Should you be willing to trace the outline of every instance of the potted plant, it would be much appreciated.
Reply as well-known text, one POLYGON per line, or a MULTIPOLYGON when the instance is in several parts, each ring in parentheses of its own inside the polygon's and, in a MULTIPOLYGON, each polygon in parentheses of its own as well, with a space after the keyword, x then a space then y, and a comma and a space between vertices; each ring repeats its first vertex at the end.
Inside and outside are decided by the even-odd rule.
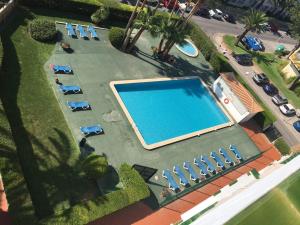
POLYGON ((65 42, 62 41, 60 44, 63 50, 67 51, 71 48, 69 43, 65 42))

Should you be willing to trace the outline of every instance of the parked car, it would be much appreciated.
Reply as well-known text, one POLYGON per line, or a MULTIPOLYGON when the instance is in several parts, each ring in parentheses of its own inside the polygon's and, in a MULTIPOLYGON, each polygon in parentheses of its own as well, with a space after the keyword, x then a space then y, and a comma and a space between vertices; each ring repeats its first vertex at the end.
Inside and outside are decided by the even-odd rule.
POLYGON ((174 0, 163 0, 163 3, 164 7, 169 8, 167 9, 171 9, 175 8, 173 9, 177 10, 179 9, 179 6, 178 1, 174 0), (175 7, 174 5, 175 3, 175 7))
POLYGON ((236 20, 234 16, 230 14, 226 13, 227 14, 223 14, 223 17, 227 22, 232 23, 236 23, 236 20))
POLYGON ((187 3, 178 3, 180 9, 184 12, 190 12, 194 6, 195 5, 192 1, 188 6, 187 3))
POLYGON ((253 65, 252 58, 253 57, 249 54, 237 54, 233 53, 233 56, 239 64, 249 66, 253 65))
POLYGON ((200 17, 210 18, 210 16, 211 18, 210 13, 208 8, 200 8, 197 13, 197 15, 202 16, 200 17))
POLYGON ((246 48, 254 51, 263 51, 264 49, 264 45, 263 47, 262 41, 255 37, 251 35, 248 35, 242 39, 242 44, 244 44, 246 48))
POLYGON ((287 116, 292 116, 296 114, 296 110, 294 108, 291 104, 284 104, 279 107, 279 108, 282 113, 287 116))
POLYGON ((259 85, 261 85, 269 83, 269 80, 265 74, 263 73, 257 74, 255 72, 252 78, 255 83, 259 85))
POLYGON ((265 92, 267 94, 271 96, 273 96, 277 94, 278 94, 278 90, 272 83, 268 83, 264 85, 263 84, 263 89, 265 92))
POLYGON ((272 97, 272 101, 275 105, 279 106, 280 105, 287 104, 288 102, 288 101, 285 97, 278 94, 277 94, 272 97))
POLYGON ((222 20, 222 12, 221 11, 217 9, 215 10, 211 9, 210 11, 209 9, 209 13, 211 17, 218 20, 222 20))
POLYGON ((271 31, 271 26, 267 23, 261 23, 260 26, 261 26, 263 31, 266 32, 267 31, 271 31))
POLYGON ((297 121, 293 123, 293 127, 294 127, 296 131, 300 132, 300 120, 297 121))

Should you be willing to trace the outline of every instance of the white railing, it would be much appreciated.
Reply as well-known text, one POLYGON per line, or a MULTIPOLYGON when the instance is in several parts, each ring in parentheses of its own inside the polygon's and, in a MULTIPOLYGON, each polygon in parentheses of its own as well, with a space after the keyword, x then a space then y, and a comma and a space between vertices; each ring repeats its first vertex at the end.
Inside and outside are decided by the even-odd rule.
POLYGON ((9 2, 5 4, 1 9, 0 7, 0 24, 6 23, 5 22, 6 20, 15 7, 17 3, 17 1, 15 0, 10 0, 9 2))

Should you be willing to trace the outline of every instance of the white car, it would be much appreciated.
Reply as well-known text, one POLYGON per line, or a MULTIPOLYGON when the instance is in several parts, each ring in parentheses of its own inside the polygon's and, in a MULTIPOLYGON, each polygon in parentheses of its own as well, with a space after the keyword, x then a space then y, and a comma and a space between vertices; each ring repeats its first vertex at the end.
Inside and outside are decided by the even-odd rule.
POLYGON ((209 13, 211 17, 218 20, 222 20, 222 12, 219 10, 218 9, 214 10, 210 9, 212 10, 209 10, 209 13))
POLYGON ((188 7, 186 3, 180 3, 178 4, 180 9, 184 12, 190 12, 193 8, 195 4, 191 2, 188 7))
POLYGON ((292 116, 296 114, 296 110, 294 108, 291 104, 284 104, 280 106, 279 107, 280 110, 284 115, 288 116, 292 116))

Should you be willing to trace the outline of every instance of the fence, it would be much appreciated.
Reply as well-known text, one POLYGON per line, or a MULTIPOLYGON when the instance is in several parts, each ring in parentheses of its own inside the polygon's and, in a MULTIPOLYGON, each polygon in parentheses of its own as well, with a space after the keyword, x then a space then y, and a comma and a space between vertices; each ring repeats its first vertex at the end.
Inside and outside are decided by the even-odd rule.
POLYGON ((15 0, 10 0, 9 2, 5 4, 1 9, 0 7, 0 24, 4 24, 7 19, 17 4, 17 1, 15 0))
POLYGON ((161 206, 159 207, 163 207, 178 199, 179 199, 185 195, 200 188, 200 187, 204 186, 209 183, 226 174, 233 171, 242 166, 247 164, 252 161, 258 158, 263 154, 261 153, 258 154, 244 161, 240 162, 240 163, 225 170, 220 172, 213 176, 212 176, 201 182, 191 186, 180 192, 174 195, 170 195, 165 198, 159 205, 161 206))

